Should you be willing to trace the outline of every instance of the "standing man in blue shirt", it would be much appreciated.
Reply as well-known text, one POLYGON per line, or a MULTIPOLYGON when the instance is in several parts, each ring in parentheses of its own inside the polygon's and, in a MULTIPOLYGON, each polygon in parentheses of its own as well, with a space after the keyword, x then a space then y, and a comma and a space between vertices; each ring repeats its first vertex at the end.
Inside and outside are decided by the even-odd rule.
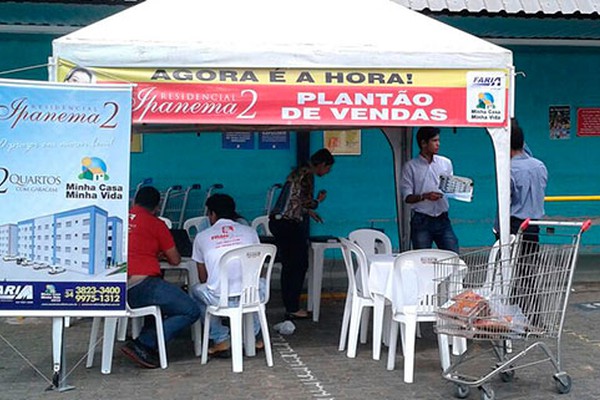
MULTIPOLYGON (((510 234, 516 234, 523 221, 528 218, 533 219, 541 219, 544 215, 544 199, 548 176, 547 170, 543 162, 529 155, 524 149, 524 135, 521 127, 514 121, 511 128, 511 194, 510 217, 510 234)), ((538 233, 539 231, 539 226, 530 226, 525 232, 523 238, 528 241, 539 241, 538 233)))
MULTIPOLYGON (((511 194, 510 217, 510 234, 516 234, 525 219, 541 219, 544 215, 544 199, 548 176, 544 163, 528 154, 524 149, 524 135, 522 129, 514 119, 511 126, 511 194)), ((532 326, 544 325, 543 316, 540 311, 541 300, 536 288, 540 273, 543 280, 543 274, 539 269, 537 260, 539 248, 539 226, 530 225, 523 233, 519 257, 514 266, 512 281, 511 302, 518 305, 532 326)))
POLYGON ((401 189, 404 201, 412 206, 411 226, 411 240, 413 249, 424 249, 431 248, 434 242, 439 249, 448 250, 458 253, 459 249, 458 239, 453 230, 448 214, 449 206, 448 201, 439 189, 440 175, 453 175, 453 168, 451 160, 438 154, 440 145, 440 129, 436 127, 421 127, 418 131, 416 137, 420 150, 419 155, 403 165, 401 189))

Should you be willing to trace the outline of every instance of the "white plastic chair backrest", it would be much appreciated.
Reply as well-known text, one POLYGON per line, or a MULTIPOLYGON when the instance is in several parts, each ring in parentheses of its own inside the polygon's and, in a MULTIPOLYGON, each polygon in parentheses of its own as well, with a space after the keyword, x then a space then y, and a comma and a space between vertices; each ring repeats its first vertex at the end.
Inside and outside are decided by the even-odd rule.
POLYGON ((189 237, 192 238, 198 233, 210 227, 210 219, 206 216, 200 216, 196 217, 190 218, 184 222, 183 228, 187 231, 189 237))
POLYGON ((374 229, 360 229, 352 231, 349 235, 349 240, 357 244, 362 248, 366 255, 381 254, 392 254, 393 251, 391 241, 385 233, 374 229))
POLYGON ((160 216, 158 218, 164 222, 170 230, 171 228, 172 230, 172 221, 168 218, 160 216))
POLYGON ((224 308, 228 308, 228 298, 236 296, 241 296, 238 307, 242 308, 267 303, 269 299, 271 273, 276 253, 276 246, 269 244, 253 244, 232 249, 223 254, 219 263, 219 274, 220 294, 219 307, 224 308), (236 268, 241 265, 241 292, 235 293, 230 291, 230 270, 236 268), (266 282, 264 299, 260 299, 259 289, 261 277, 264 277, 266 282))
POLYGON ((266 215, 255 217, 251 224, 251 227, 255 230, 256 230, 259 235, 264 236, 273 236, 273 235, 269 228, 269 218, 267 215, 266 215))
POLYGON ((349 240, 344 238, 339 238, 342 248, 342 253, 348 277, 349 288, 355 293, 361 297, 366 298, 372 298, 372 296, 368 284, 368 261, 364 252, 361 247, 349 240))
MULTIPOLYGON (((434 313, 436 306, 435 302, 436 288, 436 278, 442 278, 445 276, 436 276, 436 269, 433 264, 437 261, 450 258, 457 258, 458 256, 455 252, 437 249, 421 249, 417 250, 412 250, 401 253, 395 260, 394 269, 394 284, 401 284, 404 290, 399 290, 405 301, 403 305, 400 299, 391 302, 395 311, 402 311, 402 307, 413 306, 416 300, 416 310, 419 314, 434 313), (407 263, 412 268, 406 268, 407 263), (411 293, 405 293, 412 288, 411 293), (409 304, 406 304, 406 299, 408 299, 409 304)), ((447 268, 443 272, 447 276, 453 272, 452 268, 447 268)))

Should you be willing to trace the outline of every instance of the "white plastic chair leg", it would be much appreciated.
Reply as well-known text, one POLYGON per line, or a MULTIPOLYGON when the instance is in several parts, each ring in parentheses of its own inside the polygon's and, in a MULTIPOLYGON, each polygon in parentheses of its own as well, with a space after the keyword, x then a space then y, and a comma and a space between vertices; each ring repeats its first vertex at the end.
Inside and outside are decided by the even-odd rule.
POLYGON ((239 373, 243 372, 242 338, 242 316, 240 315, 230 316, 230 328, 231 344, 232 364, 232 368, 233 372, 239 373))
POLYGON ((162 316, 159 310, 159 314, 155 314, 156 324, 156 331, 158 347, 160 363, 161 369, 166 369, 168 365, 166 347, 163 328, 162 323, 162 316))
POLYGON ((387 370, 393 370, 395 366, 396 351, 397 347, 398 327, 398 322, 394 320, 391 320, 390 327, 388 354, 387 366, 387 370))
POLYGON ((117 322, 117 318, 113 317, 104 317, 104 327, 102 353, 102 357, 101 374, 111 374, 113 353, 114 349, 114 342, 116 331, 117 322))
POLYGON ((204 324, 204 329, 202 345, 201 360, 201 364, 206 364, 208 360, 208 347, 209 339, 210 323, 211 315, 207 312, 206 312, 204 324))
POLYGON ((384 310, 383 331, 383 344, 389 347, 390 332, 392 320, 392 311, 391 307, 385 307, 384 305, 384 310))
POLYGON ((384 314, 385 308, 385 301, 383 297, 377 294, 374 302, 373 321, 373 360, 380 360, 382 338, 384 314))
POLYGON ((404 345, 403 349, 404 361, 404 383, 413 383, 414 379, 415 348, 416 336, 416 321, 407 321, 405 325, 404 335, 403 339, 404 345))
POLYGON ((452 351, 454 355, 460 355, 464 353, 466 351, 467 347, 467 343, 466 338, 454 336, 452 338, 453 345, 452 346, 452 351))
POLYGON ((94 356, 97 339, 98 335, 99 327, 102 321, 102 317, 94 317, 92 323, 90 334, 86 364, 86 368, 91 368, 93 365, 94 356))
POLYGON ((449 342, 448 335, 442 334, 438 334, 438 348, 440 359, 441 367, 443 371, 450 367, 450 355, 449 342))
POLYGON ((122 317, 118 319, 117 326, 118 327, 117 332, 117 340, 121 341, 125 341, 126 339, 128 323, 128 317, 122 317))
POLYGON ((132 324, 131 330, 132 338, 135 339, 140 335, 144 322, 144 317, 134 317, 136 318, 131 318, 131 326, 132 324))
POLYGON ((200 357, 202 350, 202 325, 200 319, 193 324, 191 328, 192 332, 192 337, 194 345, 194 350, 196 357, 200 357))
POLYGON ((348 341, 347 357, 352 358, 356 357, 358 342, 359 330, 361 319, 361 311, 363 307, 361 306, 360 301, 352 301, 352 309, 350 319, 348 341))
POLYGON ((273 358, 270 337, 269 330, 265 312, 263 308, 259 314, 259 318, 260 322, 265 354, 267 363, 267 366, 272 367, 273 365, 273 358))
POLYGON ((254 328, 253 313, 246 313, 242 315, 243 320, 242 324, 243 328, 244 350, 247 357, 254 357, 256 354, 254 328))
POLYGON ((367 343, 370 314, 370 308, 363 308, 361 315, 360 332, 360 343, 364 344, 367 343))
POLYGON ((342 322, 340 337, 338 349, 340 351, 344 351, 346 347, 349 326, 351 313, 352 309, 352 296, 350 292, 348 292, 346 298, 342 322))

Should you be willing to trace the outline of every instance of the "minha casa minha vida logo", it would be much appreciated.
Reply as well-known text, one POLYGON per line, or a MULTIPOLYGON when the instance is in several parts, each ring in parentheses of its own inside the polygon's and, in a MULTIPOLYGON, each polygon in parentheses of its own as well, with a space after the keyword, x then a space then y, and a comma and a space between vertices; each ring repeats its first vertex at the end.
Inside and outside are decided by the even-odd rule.
POLYGON ((110 178, 107 172, 108 170, 106 163, 101 158, 95 157, 84 157, 81 161, 81 172, 77 178, 82 181, 91 181, 88 183, 75 183, 71 182, 66 184, 66 198, 77 199, 97 199, 99 198, 107 200, 123 200, 124 189, 122 185, 110 185, 106 183, 110 178))

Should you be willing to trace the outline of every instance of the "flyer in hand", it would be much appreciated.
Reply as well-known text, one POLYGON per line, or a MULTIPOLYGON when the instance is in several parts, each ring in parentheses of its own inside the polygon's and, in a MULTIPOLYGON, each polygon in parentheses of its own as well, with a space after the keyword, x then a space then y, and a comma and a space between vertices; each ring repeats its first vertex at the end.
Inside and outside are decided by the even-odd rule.
POLYGON ((466 202, 471 202, 473 194, 473 180, 469 178, 450 175, 441 175, 440 178, 439 189, 443 192, 445 197, 466 202))

